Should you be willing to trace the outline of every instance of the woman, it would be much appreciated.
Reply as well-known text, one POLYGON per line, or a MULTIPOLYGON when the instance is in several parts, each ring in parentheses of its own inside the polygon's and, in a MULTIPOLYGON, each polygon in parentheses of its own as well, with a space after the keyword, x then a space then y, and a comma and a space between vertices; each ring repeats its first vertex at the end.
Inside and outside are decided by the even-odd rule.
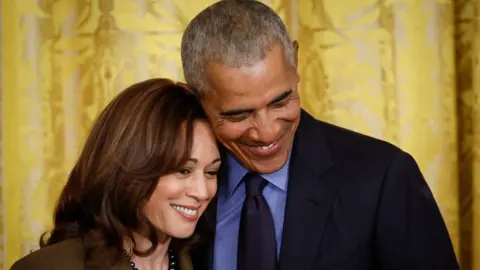
POLYGON ((43 269, 67 269, 71 270, 96 269, 112 270, 149 269, 191 269, 188 258, 188 248, 202 236, 200 226, 194 236, 193 233, 201 215, 216 192, 217 186, 216 178, 220 163, 220 157, 215 138, 202 110, 195 97, 186 87, 166 79, 153 79, 133 85, 122 92, 105 108, 96 121, 79 158, 71 173, 58 201, 54 216, 54 229, 40 241, 41 249, 28 255, 14 264, 12 270, 43 269))

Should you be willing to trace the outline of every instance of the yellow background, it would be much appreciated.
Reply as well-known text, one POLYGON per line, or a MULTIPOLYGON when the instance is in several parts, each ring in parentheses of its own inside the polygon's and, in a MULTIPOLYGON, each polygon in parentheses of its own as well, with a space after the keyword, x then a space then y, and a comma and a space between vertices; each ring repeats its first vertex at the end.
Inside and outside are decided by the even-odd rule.
MULTIPOLYGON (((473 11, 480 8, 480 0, 272 0, 266 1, 283 17, 292 35, 300 44, 301 92, 303 107, 320 119, 390 141, 412 154, 418 162, 438 202, 464 269, 480 269, 480 75, 478 63, 480 56, 480 21, 473 11)), ((38 237, 51 223, 52 207, 81 146, 93 118, 117 92, 131 83, 154 76, 159 76, 182 80, 179 50, 181 34, 189 20, 202 9, 215 1, 207 0, 0 0, 2 37, 0 58, 1 68, 1 165, 0 174, 1 183, 0 260, 5 270, 17 259, 37 247, 38 237)))

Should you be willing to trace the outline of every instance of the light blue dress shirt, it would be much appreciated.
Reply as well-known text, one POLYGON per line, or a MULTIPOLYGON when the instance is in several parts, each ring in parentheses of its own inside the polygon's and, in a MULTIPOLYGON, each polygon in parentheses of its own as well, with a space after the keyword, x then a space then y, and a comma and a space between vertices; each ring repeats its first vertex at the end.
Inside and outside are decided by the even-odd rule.
MULTIPOLYGON (((237 269, 237 252, 239 228, 242 207, 245 197, 245 185, 241 180, 248 171, 244 168, 230 155, 228 155, 228 183, 219 187, 218 194, 217 217, 214 251, 214 270, 233 270, 237 269)), ((271 174, 261 174, 262 177, 269 182, 263 191, 265 199, 271 210, 274 221, 277 249, 277 255, 280 251, 284 216, 286 202, 290 156, 285 165, 279 170, 271 174)))

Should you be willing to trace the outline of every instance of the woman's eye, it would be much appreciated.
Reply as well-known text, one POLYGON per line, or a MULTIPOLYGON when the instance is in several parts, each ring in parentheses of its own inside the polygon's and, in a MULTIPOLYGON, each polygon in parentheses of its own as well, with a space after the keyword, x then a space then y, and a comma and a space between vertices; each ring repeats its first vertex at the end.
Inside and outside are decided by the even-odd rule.
POLYGON ((209 171, 206 173, 212 176, 214 176, 218 175, 218 171, 209 171))
POLYGON ((189 174, 191 171, 188 169, 180 169, 178 172, 183 175, 189 174))

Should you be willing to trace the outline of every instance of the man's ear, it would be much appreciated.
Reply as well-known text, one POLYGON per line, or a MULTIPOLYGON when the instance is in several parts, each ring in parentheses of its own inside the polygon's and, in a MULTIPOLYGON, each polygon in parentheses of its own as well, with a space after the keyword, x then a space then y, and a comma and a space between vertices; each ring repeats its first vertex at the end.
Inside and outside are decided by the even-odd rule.
POLYGON ((298 68, 298 54, 299 44, 297 40, 295 40, 294 42, 293 40, 293 44, 295 59, 295 64, 298 68))

